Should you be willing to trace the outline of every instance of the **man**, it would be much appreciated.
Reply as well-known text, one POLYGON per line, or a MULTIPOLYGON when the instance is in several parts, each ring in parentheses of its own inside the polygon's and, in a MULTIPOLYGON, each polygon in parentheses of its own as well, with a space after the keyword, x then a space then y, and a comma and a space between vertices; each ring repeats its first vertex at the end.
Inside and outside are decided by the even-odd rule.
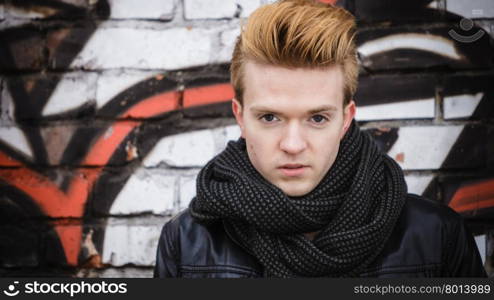
POLYGON ((226 149, 204 166, 197 178, 197 195, 191 202, 189 208, 165 224, 160 238, 154 277, 345 277, 368 276, 379 277, 486 276, 473 239, 458 214, 445 206, 408 194, 402 171, 394 161, 379 150, 371 138, 360 130, 354 120, 356 108, 352 97, 356 90, 358 70, 354 40, 355 24, 353 16, 341 8, 311 1, 280 1, 260 8, 252 14, 237 41, 232 58, 231 77, 235 92, 232 109, 241 131, 241 138, 228 144, 226 149))

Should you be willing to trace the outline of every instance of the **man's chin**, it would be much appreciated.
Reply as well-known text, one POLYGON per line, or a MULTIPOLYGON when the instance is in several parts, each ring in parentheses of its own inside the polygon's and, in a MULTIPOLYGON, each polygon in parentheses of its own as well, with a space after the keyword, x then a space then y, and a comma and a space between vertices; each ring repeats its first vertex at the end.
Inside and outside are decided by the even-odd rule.
POLYGON ((303 185, 298 186, 294 183, 291 183, 290 186, 278 186, 287 196, 294 197, 298 197, 303 196, 307 194, 311 191, 305 184, 303 185))

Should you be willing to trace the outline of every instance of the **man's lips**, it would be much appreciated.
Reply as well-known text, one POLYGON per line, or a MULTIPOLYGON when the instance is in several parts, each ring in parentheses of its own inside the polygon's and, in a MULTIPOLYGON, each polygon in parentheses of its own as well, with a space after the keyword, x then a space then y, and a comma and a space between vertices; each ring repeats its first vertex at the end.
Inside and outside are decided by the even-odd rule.
POLYGON ((277 168, 284 174, 284 175, 289 177, 298 176, 302 175, 306 170, 308 167, 307 165, 301 164, 285 164, 277 168))

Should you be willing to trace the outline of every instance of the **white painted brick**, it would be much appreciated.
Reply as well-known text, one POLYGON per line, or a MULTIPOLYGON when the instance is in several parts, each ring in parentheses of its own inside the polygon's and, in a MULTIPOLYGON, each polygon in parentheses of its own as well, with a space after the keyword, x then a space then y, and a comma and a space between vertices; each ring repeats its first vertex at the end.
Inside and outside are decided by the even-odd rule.
POLYGON ((192 199, 192 198, 196 196, 196 181, 197 175, 195 176, 185 176, 180 178, 180 195, 178 211, 180 211, 188 207, 189 204, 192 199))
POLYGON ((480 235, 473 237, 475 238, 475 242, 478 249, 481 257, 482 263, 483 264, 485 263, 487 250, 486 247, 486 235, 484 234, 485 235, 480 235))
POLYGON ((210 0, 206 1, 202 0, 184 0, 185 14, 185 19, 218 19, 238 17, 244 18, 248 17, 251 13, 261 5, 261 0, 210 0))
POLYGON ((114 202, 110 210, 110 214, 115 215, 120 215, 135 214, 149 212, 156 214, 162 214, 172 210, 176 197, 175 188, 176 176, 163 174, 163 170, 158 169, 154 170, 138 169, 129 179, 119 193, 114 202))
POLYGON ((214 138, 211 130, 201 130, 198 131, 170 136, 162 139, 157 144, 144 160, 143 165, 147 167, 156 166, 162 163, 175 167, 202 167, 216 154, 214 138))
POLYGON ((445 39, 438 39, 437 36, 427 33, 396 33, 368 41, 358 47, 357 51, 364 61, 364 67, 371 63, 371 60, 366 61, 369 57, 386 51, 390 51, 396 49, 402 49, 406 48, 432 52, 456 60, 461 60, 462 57, 455 45, 453 40, 445 39))
POLYGON ((13 150, 20 152, 24 155, 29 156, 27 157, 32 158, 33 154, 30 146, 24 133, 20 128, 16 126, 6 125, 0 125, 0 141, 12 147, 13 150))
POLYGON ((433 178, 435 176, 429 175, 409 175, 404 177, 407 184, 409 194, 410 193, 420 195, 423 193, 433 178))
POLYGON ((111 14, 110 18, 117 19, 150 19, 169 20, 173 18, 174 9, 176 4, 174 0, 147 0, 144 2, 136 0, 109 0, 111 14))
POLYGON ((429 8, 434 9, 438 9, 439 7, 439 3, 437 1, 433 1, 431 2, 426 6, 429 8))
POLYGON ((1 76, 0 78, 0 121, 6 118, 7 105, 7 101, 4 101, 4 80, 1 76))
POLYGON ((225 31, 221 33, 220 37, 220 41, 219 60, 222 61, 229 61, 231 60, 234 47, 236 40, 240 33, 240 28, 235 28, 237 29, 229 30, 225 31))
POLYGON ((217 127, 211 130, 215 143, 215 155, 219 153, 224 150, 226 142, 226 140, 225 127, 217 127))
POLYGON ((226 139, 227 141, 234 140, 236 141, 241 135, 241 131, 239 126, 237 125, 226 126, 225 129, 226 139))
POLYGON ((210 0, 206 1, 202 0, 184 0, 185 18, 190 20, 191 19, 212 19, 233 18, 237 10, 237 1, 233 0, 210 0))
POLYGON ((27 19, 13 19, 8 15, 6 11, 5 10, 4 17, 5 19, 2 21, 0 21, 0 30, 2 30, 15 27, 20 27, 24 25, 32 23, 31 22, 31 20, 27 19))
POLYGON ((363 106, 358 106, 356 112, 356 119, 360 121, 369 120, 379 120, 402 119, 425 118, 434 118, 434 98, 429 99, 424 99, 409 101, 398 102, 386 104, 363 106))
POLYGON ((469 1, 461 0, 446 0, 446 9, 450 12, 462 16, 466 18, 494 18, 494 4, 492 0, 467 0, 469 1))
POLYGON ((245 18, 249 16, 252 12, 260 6, 262 5, 262 4, 261 0, 237 0, 236 3, 240 6, 241 10, 240 17, 245 18))
POLYGON ((387 154, 396 160, 403 170, 433 169, 438 169, 441 165, 457 139, 464 126, 422 126, 420 127, 400 127, 398 134, 399 138, 387 154))
POLYGON ((74 72, 72 73, 65 73, 50 97, 42 112, 43 115, 50 115, 62 113, 78 107, 89 102, 94 102, 96 95, 96 86, 97 76, 95 73, 81 72, 74 72))
POLYGON ((98 109, 102 107, 109 101, 120 93, 140 82, 157 75, 159 72, 150 72, 122 70, 113 70, 104 72, 99 76, 97 82, 96 99, 97 107, 98 109))
POLYGON ((11 109, 10 104, 8 93, 6 85, 4 78, 0 77, 0 123, 1 125, 3 121, 4 122, 9 119, 9 110, 11 109))
POLYGON ((85 7, 94 0, 63 0, 59 2, 61 2, 73 5, 73 6, 84 7, 85 7))
POLYGON ((17 7, 10 5, 9 5, 5 7, 4 14, 6 19, 12 18, 33 19, 40 19, 44 18, 50 14, 46 15, 41 12, 38 12, 34 10, 28 10, 30 11, 20 9, 17 7))
POLYGON ((466 94, 454 96, 444 97, 443 103, 444 119, 463 118, 467 118, 471 116, 480 102, 483 97, 484 93, 478 93, 476 94, 466 94))
POLYGON ((14 102, 10 93, 8 89, 7 84, 5 80, 3 80, 2 83, 2 89, 0 92, 1 117, 0 120, 7 122, 13 122, 14 118, 14 102))
POLYGON ((223 148, 224 149, 229 141, 236 141, 241 135, 240 127, 237 125, 230 125, 232 126, 227 126, 223 129, 225 137, 223 145, 222 149, 223 148))
POLYGON ((199 28, 176 28, 165 30, 122 28, 101 28, 93 35, 84 48, 77 56, 72 64, 73 67, 82 67, 89 69, 127 68, 146 69, 164 69, 171 70, 208 64, 210 60, 211 46, 215 31, 199 28))
POLYGON ((83 278, 153 278, 153 268, 139 268, 127 267, 125 268, 111 268, 99 270, 97 269, 82 269, 77 273, 76 277, 83 278))
POLYGON ((112 224, 113 220, 111 218, 106 228, 105 235, 105 239, 103 244, 102 263, 114 266, 122 266, 128 264, 133 264, 137 266, 153 266, 155 263, 156 253, 161 227, 156 225, 127 225, 123 224, 117 225, 112 224))
POLYGON ((224 150, 229 140, 237 140, 240 135, 240 131, 238 126, 236 125, 230 125, 232 126, 228 126, 218 127, 211 130, 212 135, 214 140, 215 147, 214 155, 218 154, 224 150))
POLYGON ((476 26, 480 27, 482 29, 493 37, 494 37, 494 21, 490 20, 475 20, 474 22, 476 26))

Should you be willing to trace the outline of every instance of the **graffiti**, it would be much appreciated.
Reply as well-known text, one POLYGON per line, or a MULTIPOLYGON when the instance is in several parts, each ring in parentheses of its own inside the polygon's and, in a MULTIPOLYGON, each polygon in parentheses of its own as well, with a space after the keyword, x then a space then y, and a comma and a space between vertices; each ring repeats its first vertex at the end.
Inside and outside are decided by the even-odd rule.
MULTIPOLYGON (((171 70, 85 70, 83 64, 74 69, 74 62, 81 60, 80 52, 91 53, 92 38, 110 15, 110 4, 101 0, 87 7, 55 1, 9 1, 5 7, 15 15, 31 14, 48 22, 25 22, 9 25, 0 30, 0 84, 3 88, 0 135, 0 239, 0 265, 5 268, 50 266, 101 267, 108 263, 104 248, 120 237, 112 237, 108 218, 114 216, 123 193, 129 193, 127 187, 147 167, 163 182, 163 189, 174 193, 175 176, 161 174, 156 166, 162 164, 175 173, 187 168, 161 158, 148 165, 148 161, 164 141, 182 134, 213 130, 235 124, 229 106, 234 93, 229 83, 227 61, 171 70), (78 18, 79 22, 66 22, 71 18, 78 18)), ((362 69, 356 100, 359 108, 357 118, 375 139, 379 146, 397 161, 406 172, 409 188, 434 200, 443 201, 472 220, 486 220, 475 229, 478 234, 493 224, 494 186, 492 151, 494 132, 487 121, 494 115, 492 38, 486 34, 472 46, 449 39, 450 24, 435 24, 435 17, 456 24, 462 16, 440 11, 431 5, 434 1, 412 1, 405 10, 388 1, 346 1, 337 2, 354 12, 362 24, 357 40, 362 69), (390 19, 401 20, 392 26, 365 26, 366 22, 380 22, 390 19)), ((173 205, 146 210, 136 205, 122 212, 129 215, 171 213, 173 205)), ((67 268, 53 272, 73 277, 74 269, 67 268)), ((202 150, 212 156, 217 146, 212 144, 202 150)), ((201 167, 194 162, 192 169, 201 167)))

